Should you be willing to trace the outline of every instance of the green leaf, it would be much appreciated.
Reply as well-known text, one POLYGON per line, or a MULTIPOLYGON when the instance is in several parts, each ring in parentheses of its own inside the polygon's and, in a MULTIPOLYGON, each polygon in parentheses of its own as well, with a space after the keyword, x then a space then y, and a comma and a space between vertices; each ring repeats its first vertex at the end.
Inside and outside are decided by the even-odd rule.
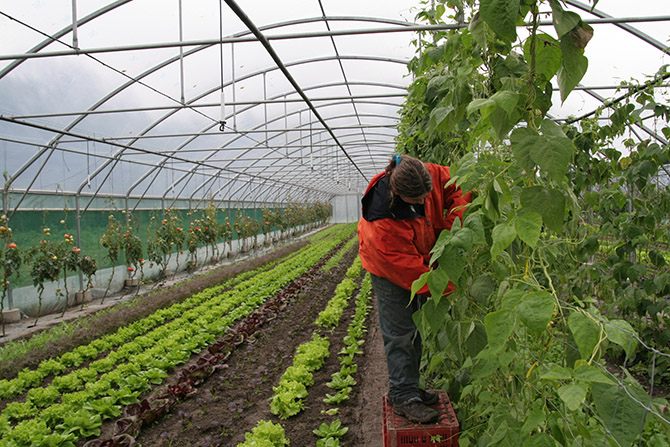
POLYGON ((411 295, 410 299, 413 299, 416 294, 417 293, 425 286, 427 282, 431 272, 429 271, 423 274, 417 279, 412 283, 411 290, 411 295))
POLYGON ((484 22, 480 16, 477 12, 471 21, 468 28, 475 41, 480 48, 486 48, 487 44, 486 32, 484 22))
POLYGON ((444 269, 440 267, 431 271, 427 281, 431 296, 438 302, 448 285, 449 281, 449 277, 444 269))
POLYGON ((516 237, 516 231, 513 224, 509 222, 505 222, 495 226, 492 232, 493 243, 491 249, 491 257, 494 259, 513 242, 516 237))
POLYGON ((489 98, 494 101, 497 106, 505 111, 508 115, 512 115, 518 104, 521 97, 518 93, 511 91, 507 90, 503 90, 496 93, 489 98))
POLYGON ((579 349, 581 357, 584 359, 589 359, 592 355, 600 339, 600 327, 592 318, 578 311, 573 311, 568 318, 568 325, 571 331, 579 349))
POLYGON ((569 385, 565 385, 558 389, 558 394, 560 398, 564 401, 568 408, 572 411, 576 411, 584 400, 586 396, 587 390, 584 386, 577 384, 571 384, 569 385))
POLYGON ((538 409, 534 409, 528 414, 520 431, 522 435, 523 434, 527 434, 536 429, 545 419, 544 415, 542 411, 538 409))
POLYGON ((482 244, 486 242, 484 229, 481 217, 481 215, 477 214, 470 214, 465 218, 463 226, 472 230, 474 235, 473 239, 473 243, 478 244, 482 244))
POLYGON ((561 68, 558 73, 558 82, 562 101, 563 103, 570 93, 579 83, 585 74, 588 68, 588 60, 584 55, 584 50, 576 45, 574 39, 570 34, 566 34, 561 40, 561 50, 563 54, 563 63, 561 68))
POLYGON ((581 17, 576 13, 569 11, 565 11, 561 6, 558 0, 550 0, 550 5, 552 10, 554 26, 558 34, 559 38, 566 34, 576 27, 581 20, 581 17))
POLYGON ((487 447, 498 446, 502 440, 506 437, 509 429, 507 422, 503 420, 502 423, 499 424, 490 440, 486 445, 487 447))
POLYGON ((510 138, 512 153, 519 164, 525 171, 529 173, 533 171, 535 164, 531 156, 532 152, 541 146, 541 142, 540 135, 533 129, 525 127, 518 127, 512 131, 510 138))
POLYGON ((543 332, 547 325, 552 319, 555 308, 555 301, 550 293, 541 291, 527 293, 522 301, 516 306, 515 310, 520 319, 532 332, 539 333, 543 332))
POLYGON ((482 18, 497 35, 507 42, 513 42, 516 38, 516 24, 519 11, 520 0, 481 0, 480 13, 482 18))
POLYGON ((540 236, 542 225, 542 217, 539 213, 531 211, 519 215, 515 221, 515 229, 520 239, 532 248, 535 248, 540 236))
POLYGON ((447 119, 450 113, 454 111, 454 106, 447 106, 445 107, 438 107, 432 110, 430 117, 430 129, 433 130, 441 126, 443 122, 447 119))
POLYGON ((497 137, 501 140, 505 139, 514 126, 518 123, 520 116, 518 112, 514 111, 511 115, 501 108, 496 108, 489 117, 489 121, 495 132, 497 137))
POLYGON ((572 379, 572 373, 570 369, 560 366, 554 364, 550 370, 541 375, 541 379, 546 380, 568 380, 572 379))
POLYGON ((473 100, 469 103, 466 109, 467 114, 470 115, 475 112, 479 110, 481 118, 485 118, 489 116, 495 109, 496 105, 492 99, 488 98, 482 98, 473 100))
POLYGON ((576 363, 575 368, 574 378, 578 380, 587 382, 596 383, 602 383, 611 385, 615 385, 616 383, 597 367, 593 366, 582 360, 578 360, 576 363))
MULTIPOLYGON (((536 36, 535 51, 535 67, 538 74, 544 75, 546 80, 551 80, 556 74, 560 68, 562 63, 562 53, 560 47, 560 43, 552 37, 546 34, 541 33, 536 36)), ((531 37, 524 43, 524 53, 526 60, 531 60, 531 37)))
POLYGON ((471 286, 470 291, 471 296, 478 302, 483 305, 485 305, 488 298, 493 292, 495 290, 496 284, 495 280, 489 275, 484 275, 478 277, 471 286))
POLYGON ((553 189, 549 190, 539 186, 532 186, 522 190, 520 197, 521 205, 528 211, 534 211, 539 213, 548 227, 558 233, 562 231, 563 222, 565 214, 565 197, 560 191, 553 189))
POLYGON ((448 76, 437 76, 432 78, 429 82, 426 89, 426 99, 430 102, 436 100, 440 96, 443 89, 445 82, 446 84, 449 80, 448 76))
POLYGON ((531 158, 545 171, 557 182, 561 182, 566 173, 574 151, 573 141, 566 137, 562 130, 553 120, 545 119, 542 123, 543 136, 540 141, 541 145, 531 152, 531 158))
POLYGON ((460 253, 458 249, 450 245, 446 247, 439 259, 439 268, 445 271, 452 282, 456 282, 460 277, 466 264, 466 259, 460 253))
POLYGON ((636 333, 632 326, 625 320, 616 319, 604 324, 605 333, 610 341, 620 346, 625 351, 627 356, 630 357, 635 352, 637 345, 636 333))
POLYGON ((596 407, 596 411, 618 444, 622 446, 631 446, 639 435, 646 413, 645 407, 637 402, 633 398, 642 403, 649 402, 649 395, 638 385, 626 385, 626 390, 619 386, 613 386, 595 383, 592 387, 592 396, 596 407))
POLYGON ((555 447, 556 443, 553 438, 549 435, 545 433, 537 433, 529 437, 524 442, 523 447, 555 447))
POLYGON ((650 250, 649 253, 649 257, 651 261, 655 267, 660 268, 664 267, 666 264, 663 254, 655 250, 650 250))
POLYGON ((472 331, 469 335, 465 342, 465 347, 469 355, 474 358, 476 356, 483 350, 487 343, 487 338, 485 325, 478 321, 474 323, 474 327, 472 331))
POLYGON ((498 350, 502 348, 512 333, 512 332, 516 323, 515 313, 510 310, 504 309, 486 315, 484 321, 489 346, 494 350, 498 350))
POLYGON ((502 303, 502 309, 508 309, 512 310, 523 300, 526 293, 525 291, 518 289, 511 289, 506 292, 503 296, 502 303))
POLYGON ((473 230, 467 227, 459 228, 461 227, 455 228, 452 227, 453 236, 450 242, 451 245, 457 248, 460 248, 468 252, 472 251, 472 247, 476 236, 473 230))

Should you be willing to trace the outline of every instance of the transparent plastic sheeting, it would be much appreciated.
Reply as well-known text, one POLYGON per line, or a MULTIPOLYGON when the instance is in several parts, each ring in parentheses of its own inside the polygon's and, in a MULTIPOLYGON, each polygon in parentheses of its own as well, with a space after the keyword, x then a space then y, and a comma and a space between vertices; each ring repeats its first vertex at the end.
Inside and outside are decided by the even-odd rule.
MULTIPOLYGON (((427 5, 419 1, 302 0, 286 3, 262 0, 250 4, 213 0, 195 2, 150 0, 17 2, 1 0, 0 25, 8 38, 0 42, 0 161, 8 189, 82 195, 195 200, 206 199, 265 202, 322 201, 340 195, 361 194, 370 178, 382 169, 394 150, 398 113, 411 80, 406 65, 414 55, 418 29, 426 23, 415 23, 416 14, 427 5)), ((627 2, 599 2, 593 10, 590 3, 567 0, 564 5, 594 27, 595 35, 585 50, 590 66, 581 84, 564 103, 557 99, 549 115, 558 120, 589 113, 614 95, 621 81, 643 82, 669 61, 666 0, 639 1, 632 13, 627 2)), ((5 202, 7 209, 23 207, 23 201, 5 202)), ((444 27, 460 26, 453 18, 445 17, 444 27)), ((552 33, 550 21, 541 30, 552 33)))

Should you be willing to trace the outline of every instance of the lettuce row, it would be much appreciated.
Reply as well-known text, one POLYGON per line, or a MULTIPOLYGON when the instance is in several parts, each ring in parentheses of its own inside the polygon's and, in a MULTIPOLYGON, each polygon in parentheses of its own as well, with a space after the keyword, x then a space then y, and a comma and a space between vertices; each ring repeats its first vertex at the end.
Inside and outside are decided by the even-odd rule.
MULTIPOLYGON (((192 352, 198 352, 220 334, 235 321, 247 315, 290 280, 292 276, 298 277, 313 265, 337 244, 339 240, 329 240, 313 247, 300 256, 294 256, 292 261, 284 263, 266 274, 261 274, 230 292, 214 298, 198 307, 187 311, 181 317, 155 330, 159 343, 147 350, 154 338, 151 333, 121 347, 118 351, 110 353, 112 365, 127 356, 127 362, 96 379, 90 367, 75 371, 56 382, 66 393, 61 396, 61 402, 48 405, 33 419, 22 420, 13 428, 8 422, 18 419, 23 415, 36 413, 34 402, 41 396, 46 402, 53 401, 53 390, 33 391, 31 395, 35 401, 27 401, 23 408, 14 406, 9 414, 0 414, 0 432, 3 436, 0 446, 30 445, 37 441, 23 442, 23 433, 29 428, 35 436, 41 435, 45 440, 53 434, 66 437, 76 429, 68 426, 64 415, 75 415, 83 418, 96 416, 88 410, 82 409, 89 401, 109 397, 113 398, 116 404, 126 405, 135 401, 140 394, 151 388, 151 384, 160 383, 168 370, 189 359, 192 352), (84 391, 70 391, 83 385, 84 391), (51 433, 56 425, 60 431, 51 433), (47 427, 48 433, 37 427, 47 427)), ((105 417, 115 412, 109 409, 105 417)), ((109 408, 110 399, 103 403, 109 408)))

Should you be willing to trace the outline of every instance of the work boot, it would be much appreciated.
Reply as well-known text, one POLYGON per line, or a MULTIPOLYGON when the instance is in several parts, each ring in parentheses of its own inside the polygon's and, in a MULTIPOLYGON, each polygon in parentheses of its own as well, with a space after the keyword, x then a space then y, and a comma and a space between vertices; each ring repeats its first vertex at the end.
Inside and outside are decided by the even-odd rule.
POLYGON ((420 389, 419 390, 420 396, 425 406, 432 406, 438 403, 439 401, 439 395, 436 393, 431 393, 427 391, 420 389))
POLYGON ((423 424, 432 422, 438 419, 440 413, 437 411, 427 406, 418 398, 413 398, 407 401, 399 403, 393 403, 393 409, 395 413, 413 422, 419 423, 423 423, 423 424))

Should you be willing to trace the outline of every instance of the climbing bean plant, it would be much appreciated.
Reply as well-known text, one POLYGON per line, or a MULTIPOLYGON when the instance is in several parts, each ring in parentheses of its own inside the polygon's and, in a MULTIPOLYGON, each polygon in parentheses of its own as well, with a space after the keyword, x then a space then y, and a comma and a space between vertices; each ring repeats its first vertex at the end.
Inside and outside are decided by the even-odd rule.
POLYGON ((564 102, 589 68, 584 52, 594 30, 556 0, 434 0, 417 17, 433 25, 452 19, 464 24, 460 29, 425 33, 415 42, 419 51, 408 66, 414 78, 402 110, 397 141, 398 150, 430 162, 451 165, 452 182, 472 193, 472 202, 450 231, 442 232, 431 254, 436 267, 413 283, 415 291, 427 283, 432 296, 415 318, 425 341, 427 377, 450 392, 461 421, 460 446, 670 445, 670 425, 666 400, 657 396, 659 387, 669 389, 669 376, 670 276, 663 253, 668 247, 669 190, 653 180, 670 162, 668 148, 670 108, 653 89, 670 76, 666 66, 642 86, 622 86, 622 96, 587 118, 559 123, 547 116, 554 99, 552 81, 564 102), (653 120, 655 138, 634 138, 635 126, 645 126, 653 120), (554 25, 551 32, 540 31, 539 20, 550 15, 554 25), (458 287, 453 294, 442 296, 450 281, 458 287), (610 116, 606 125, 600 125, 599 116, 610 116))

